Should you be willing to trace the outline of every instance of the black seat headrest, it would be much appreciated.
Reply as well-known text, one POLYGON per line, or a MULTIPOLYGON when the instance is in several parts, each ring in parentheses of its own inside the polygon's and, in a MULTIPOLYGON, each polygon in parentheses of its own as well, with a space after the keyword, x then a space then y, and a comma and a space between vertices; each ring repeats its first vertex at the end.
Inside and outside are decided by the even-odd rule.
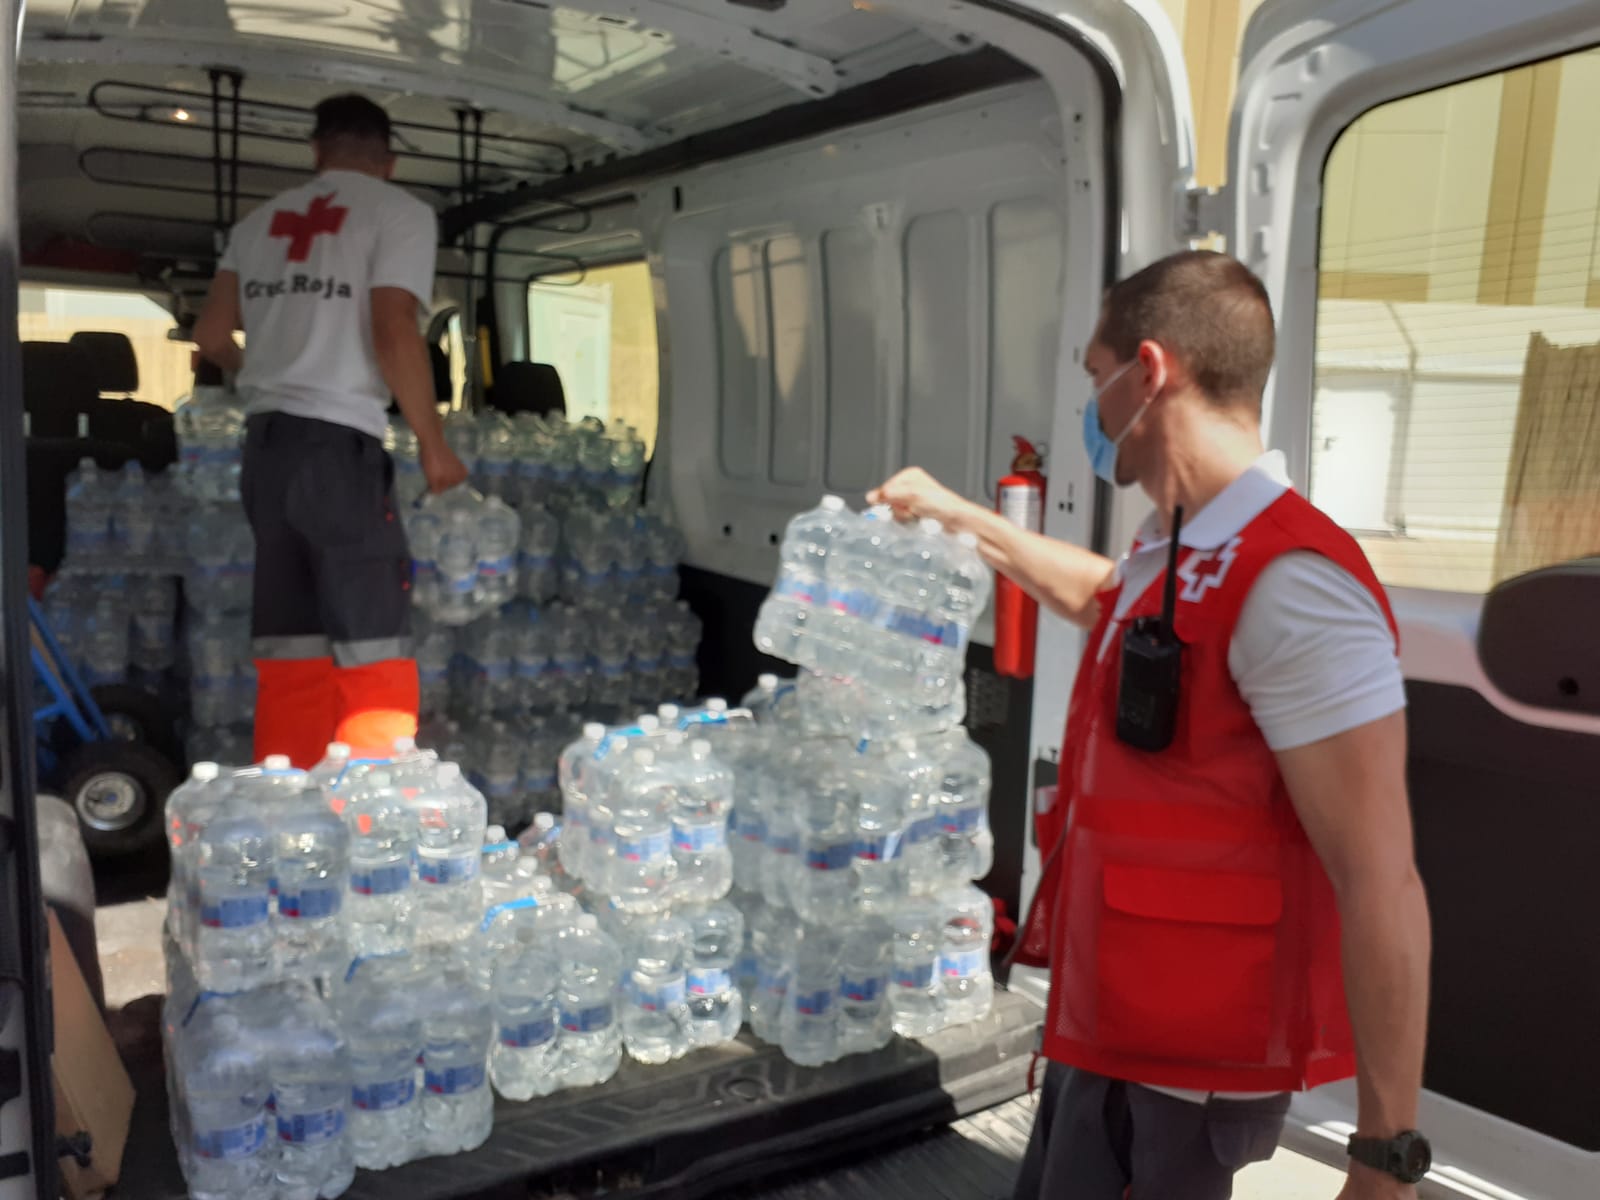
POLYGON ((30 415, 30 428, 32 436, 72 438, 78 436, 78 416, 89 412, 96 404, 100 391, 80 349, 65 342, 36 342, 22 343, 23 386, 25 411, 30 415))
POLYGON ((497 371, 490 401, 492 407, 509 414, 528 412, 543 415, 566 412, 564 390, 558 370, 548 363, 510 362, 501 365, 497 371))
POLYGON ((100 393, 133 393, 139 389, 139 374, 137 358, 131 341, 124 333, 101 331, 80 331, 72 334, 68 344, 79 349, 88 365, 100 393))

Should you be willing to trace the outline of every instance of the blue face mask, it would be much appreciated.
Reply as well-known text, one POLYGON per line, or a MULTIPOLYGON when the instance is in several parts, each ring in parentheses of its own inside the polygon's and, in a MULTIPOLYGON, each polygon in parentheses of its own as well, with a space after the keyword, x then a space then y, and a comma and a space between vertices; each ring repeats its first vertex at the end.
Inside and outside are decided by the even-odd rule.
POLYGON ((1148 399, 1115 439, 1107 435, 1101 427, 1099 412, 1099 398, 1129 370, 1134 366, 1137 360, 1130 360, 1114 372, 1104 385, 1097 389, 1086 406, 1083 419, 1083 438, 1093 470, 1098 477, 1113 485, 1117 485, 1116 469, 1119 447, 1142 417, 1149 403, 1148 399))

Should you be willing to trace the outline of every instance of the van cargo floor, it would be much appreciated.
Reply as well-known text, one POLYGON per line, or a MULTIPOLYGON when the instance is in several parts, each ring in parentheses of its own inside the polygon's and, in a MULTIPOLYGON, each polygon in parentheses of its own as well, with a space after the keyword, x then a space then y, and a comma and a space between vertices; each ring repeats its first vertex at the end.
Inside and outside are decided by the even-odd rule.
MULTIPOLYGON (((645 1068, 627 1061, 607 1084, 524 1103, 497 1102, 495 1132, 476 1152, 423 1160, 385 1172, 361 1172, 347 1196, 360 1200, 405 1196, 409 1200, 493 1197, 575 1198, 607 1194, 696 1200, 762 1179, 777 1183, 824 1163, 990 1107, 1022 1093, 1042 1010, 1021 995, 997 991, 995 1009, 986 1021, 945 1031, 921 1044, 898 1039, 879 1053, 851 1057, 816 1069, 799 1067, 747 1035, 726 1047, 696 1053, 669 1065, 645 1068)), ((185 1194, 168 1128, 158 1031, 146 1028, 122 1041, 139 1094, 117 1194, 126 1200, 175 1200, 185 1194)), ((141 1001, 138 1015, 154 1021, 153 1005, 141 1001)), ((948 1195, 984 1196, 964 1187, 948 1195)))

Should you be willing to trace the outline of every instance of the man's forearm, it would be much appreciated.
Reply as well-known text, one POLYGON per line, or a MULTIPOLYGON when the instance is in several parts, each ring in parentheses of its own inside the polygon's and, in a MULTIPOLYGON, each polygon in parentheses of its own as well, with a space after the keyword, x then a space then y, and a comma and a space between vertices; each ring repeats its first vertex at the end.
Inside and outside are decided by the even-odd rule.
POLYGON ((1416 1127, 1418 1095, 1421 1087, 1427 1016, 1431 930, 1425 894, 1420 879, 1413 873, 1398 883, 1350 888, 1340 903, 1344 979, 1358 1058, 1358 1131, 1362 1136, 1389 1137, 1416 1127))
POLYGON ((203 357, 227 373, 236 374, 242 369, 244 361, 243 350, 229 337, 225 339, 213 341, 210 345, 202 345, 200 349, 203 357))
POLYGON ((975 504, 963 508, 954 524, 957 532, 971 532, 977 537, 979 550, 986 563, 1021 587, 1027 594, 1064 619, 1083 626, 1092 625, 1098 616, 1097 595, 1106 585, 1116 565, 1110 559, 1077 546, 1018 528, 999 514, 975 504))
POLYGON ((432 386, 432 369, 421 334, 409 329, 381 333, 375 337, 375 349, 381 372, 405 419, 424 448, 442 444, 444 435, 432 386))

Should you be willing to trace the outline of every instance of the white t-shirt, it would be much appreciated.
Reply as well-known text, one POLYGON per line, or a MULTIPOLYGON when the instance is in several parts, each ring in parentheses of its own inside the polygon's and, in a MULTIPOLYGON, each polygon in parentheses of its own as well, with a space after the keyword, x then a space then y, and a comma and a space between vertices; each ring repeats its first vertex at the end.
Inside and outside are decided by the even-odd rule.
MULTIPOLYGON (((1281 751, 1323 740, 1405 708, 1404 682, 1392 633, 1377 601, 1358 579, 1322 555, 1307 550, 1284 553, 1264 568, 1251 588, 1233 634, 1228 659, 1230 672, 1271 750, 1281 751)), ((1270 451, 1184 525, 1179 535, 1182 546, 1210 550, 1222 546, 1290 487, 1283 454, 1270 451)), ((1167 561, 1169 542, 1153 516, 1141 530, 1136 547, 1117 564, 1122 585, 1116 613, 1121 617, 1159 576, 1167 561)), ((1209 1093, 1156 1086, 1155 1091, 1203 1103, 1209 1093)), ((1105 654, 1115 639, 1110 628, 1097 651, 1105 654)), ((1215 1093, 1224 1098, 1253 1098, 1264 1093, 1215 1093)))
POLYGON ((218 267, 237 273, 246 347, 244 365, 237 382, 248 412, 276 411, 343 424, 381 438, 391 393, 382 376, 373 344, 370 291, 380 286, 410 291, 426 310, 432 295, 437 239, 437 219, 430 207, 385 180, 353 171, 331 170, 266 202, 236 225, 218 267))

